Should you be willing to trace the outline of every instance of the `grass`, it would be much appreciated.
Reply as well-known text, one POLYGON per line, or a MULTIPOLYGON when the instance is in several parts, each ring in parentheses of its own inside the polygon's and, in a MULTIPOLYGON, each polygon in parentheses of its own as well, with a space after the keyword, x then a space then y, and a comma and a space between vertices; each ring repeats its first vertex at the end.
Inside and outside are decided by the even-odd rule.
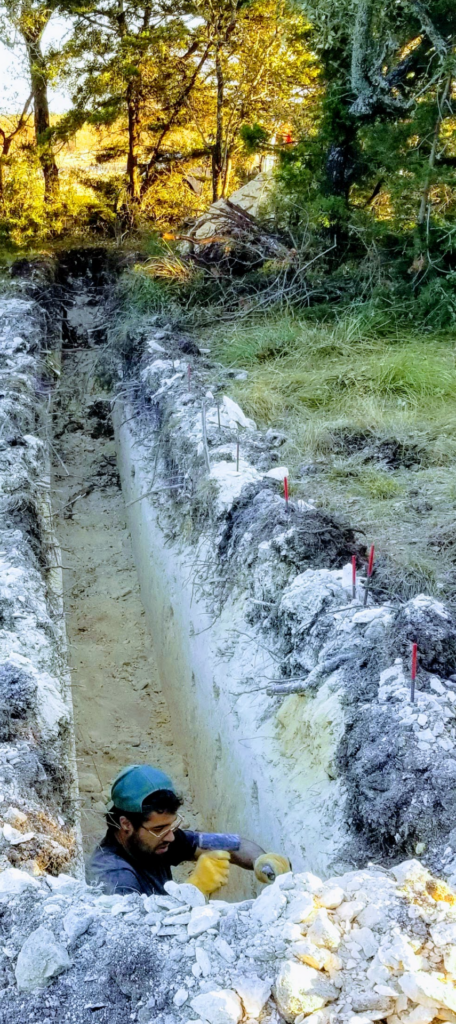
POLYGON ((404 595, 422 589, 456 599, 456 572, 428 542, 432 532, 456 518, 456 469, 456 374, 455 341, 453 334, 415 329, 366 304, 318 321, 311 310, 309 317, 276 316, 255 321, 239 320, 206 333, 213 357, 226 366, 247 369, 247 379, 233 382, 231 393, 260 426, 283 430, 289 440, 280 450, 280 461, 288 463, 293 493, 348 515, 365 533, 367 542, 374 541, 380 551, 390 555, 402 568, 404 595))
POLYGON ((450 407, 456 388, 456 365, 453 339, 440 337, 405 335, 401 338, 376 336, 373 331, 360 333, 357 318, 332 325, 318 325, 281 318, 269 323, 245 326, 239 325, 217 332, 211 349, 225 364, 240 366, 250 371, 248 382, 239 388, 251 414, 269 426, 283 415, 311 415, 315 413, 333 417, 353 416, 355 410, 358 419, 377 425, 389 414, 409 412, 427 416, 437 403, 448 402, 448 413, 456 426, 456 415, 450 407))

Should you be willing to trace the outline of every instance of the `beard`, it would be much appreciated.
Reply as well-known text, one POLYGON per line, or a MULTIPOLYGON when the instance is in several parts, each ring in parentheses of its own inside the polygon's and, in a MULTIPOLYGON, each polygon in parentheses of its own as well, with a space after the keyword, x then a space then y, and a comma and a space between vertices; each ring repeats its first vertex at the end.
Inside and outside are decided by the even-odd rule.
POLYGON ((133 833, 125 844, 125 848, 131 857, 138 861, 140 861, 146 865, 154 855, 166 852, 170 843, 160 844, 153 850, 144 842, 139 837, 138 833, 133 833))

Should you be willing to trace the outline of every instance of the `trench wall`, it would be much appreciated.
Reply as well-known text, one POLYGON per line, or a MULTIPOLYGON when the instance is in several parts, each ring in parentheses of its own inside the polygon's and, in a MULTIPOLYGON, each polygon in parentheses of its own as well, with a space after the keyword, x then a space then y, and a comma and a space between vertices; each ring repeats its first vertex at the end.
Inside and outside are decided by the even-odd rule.
POLYGON ((246 593, 241 591, 230 597, 218 614, 198 591, 198 574, 203 566, 217 572, 213 537, 201 537, 197 545, 179 536, 173 542, 161 522, 160 508, 152 499, 137 500, 150 489, 151 465, 149 450, 137 443, 137 435, 126 422, 132 410, 117 403, 115 416, 119 464, 143 602, 154 638, 163 687, 171 714, 174 734, 188 765, 190 779, 198 794, 198 803, 210 829, 236 830, 258 841, 265 848, 287 853, 297 871, 304 867, 327 875, 340 868, 344 833, 340 780, 331 779, 327 770, 344 727, 337 685, 324 689, 303 723, 300 707, 287 709, 278 721, 266 693, 267 680, 277 675, 277 657, 266 641, 245 621, 246 593))
POLYGON ((0 300, 1 437, 0 444, 0 870, 25 868, 35 875, 70 871, 78 876, 83 873, 71 693, 62 598, 61 554, 54 534, 50 494, 50 440, 49 397, 58 372, 57 357, 50 344, 42 308, 35 302, 13 295, 0 300))
POLYGON ((375 859, 386 864, 418 853, 432 869, 456 877, 455 789, 456 697, 456 625, 448 609, 436 599, 421 594, 404 605, 393 599, 380 604, 370 595, 364 608, 362 545, 348 525, 301 499, 284 504, 277 438, 261 432, 227 396, 222 372, 197 356, 182 358, 179 339, 170 328, 156 332, 144 328, 142 353, 128 367, 113 407, 119 466, 145 610, 155 642, 161 678, 175 733, 209 828, 240 830, 268 848, 286 852, 295 868, 314 871, 324 878, 375 859), (420 642, 420 672, 415 704, 411 704, 407 674, 412 640, 420 642), (351 599, 351 552, 357 553, 359 585, 355 601, 351 599), (241 436, 241 456, 236 464, 236 439, 241 436))

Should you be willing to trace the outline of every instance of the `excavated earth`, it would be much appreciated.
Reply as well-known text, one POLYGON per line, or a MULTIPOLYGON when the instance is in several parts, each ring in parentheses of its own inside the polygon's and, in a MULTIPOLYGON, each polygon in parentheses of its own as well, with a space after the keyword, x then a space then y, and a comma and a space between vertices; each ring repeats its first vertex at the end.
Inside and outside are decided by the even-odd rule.
POLYGON ((0 350, 0 920, 0 1021, 42 1024, 57 1021, 162 1024, 250 1024, 254 1021, 341 1024, 456 1022, 456 858, 455 802, 456 628, 447 608, 424 594, 405 604, 364 602, 362 542, 347 523, 306 502, 283 502, 279 435, 261 433, 229 397, 230 378, 168 324, 145 318, 127 344, 119 326, 120 310, 105 315, 112 266, 103 252, 69 254, 56 266, 29 270, 1 299, 0 350), (166 897, 110 896, 84 882, 83 854, 101 834, 108 785, 121 762, 156 760, 177 779, 193 824, 244 831, 266 846, 291 854, 294 869, 257 894, 235 870, 228 898, 206 901, 192 885, 169 882, 166 897), (410 702, 408 670, 411 643, 419 636, 420 660, 416 701, 410 702), (350 558, 356 554, 361 579, 355 601, 350 594, 350 558))

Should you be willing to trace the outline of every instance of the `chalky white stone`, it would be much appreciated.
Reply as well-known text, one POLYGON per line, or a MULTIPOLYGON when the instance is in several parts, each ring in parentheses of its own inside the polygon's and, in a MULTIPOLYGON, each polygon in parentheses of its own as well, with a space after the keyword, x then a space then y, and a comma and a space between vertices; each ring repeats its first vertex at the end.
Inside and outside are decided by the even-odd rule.
POLYGON ((268 980, 264 980, 253 974, 238 977, 234 980, 233 984, 236 991, 240 997, 246 1014, 250 1017, 257 1018, 268 1000, 271 993, 271 982, 268 980))
POLYGON ((385 911, 374 905, 371 904, 367 906, 358 914, 356 919, 362 927, 367 927, 374 930, 380 924, 385 921, 385 911))
POLYGON ((191 1005, 195 1012, 211 1024, 238 1024, 243 1015, 242 1005, 238 995, 233 989, 221 989, 207 992, 194 997, 191 1001, 191 1005))
POLYGON ((41 926, 30 934, 24 943, 18 957, 15 970, 16 980, 19 990, 29 991, 46 986, 52 979, 70 967, 71 963, 66 949, 55 937, 51 931, 41 926))
POLYGON ((456 990, 453 984, 442 981, 435 972, 416 971, 403 974, 398 978, 398 982, 405 995, 414 1002, 424 1006, 437 1007, 442 1006, 456 1013, 456 990))
POLYGON ((214 942, 214 948, 217 952, 226 962, 230 963, 234 962, 236 958, 236 954, 232 947, 227 943, 225 939, 218 935, 214 942))
POLYGON ((440 947, 452 944, 456 946, 456 922, 452 921, 443 921, 433 925, 430 929, 431 936, 433 941, 436 946, 440 947))
POLYGON ((307 933, 308 940, 318 946, 322 946, 332 950, 336 950, 340 943, 341 937, 340 932, 336 926, 330 919, 325 909, 320 909, 317 913, 307 933))
POLYGON ((310 941, 304 939, 294 943, 291 948, 291 951, 296 958, 314 968, 320 970, 324 969, 331 954, 326 948, 320 948, 310 941))
POLYGON ((407 1024, 430 1024, 435 1015, 435 1007, 427 1007, 419 1004, 408 1013, 402 1015, 401 1020, 407 1024))
POLYGON ((294 1022, 299 1013, 309 1014, 325 1006, 328 1002, 337 998, 338 990, 334 985, 324 978, 320 972, 305 964, 294 961, 285 961, 279 971, 273 989, 276 1001, 280 1012, 287 1022, 294 1022))
POLYGON ((93 921, 95 916, 93 912, 86 912, 82 909, 75 908, 71 908, 65 916, 63 920, 63 927, 71 945, 82 935, 85 934, 93 921))
POLYGON ((344 921, 350 922, 362 912, 366 904, 360 900, 354 900, 350 901, 344 901, 338 908, 336 912, 338 918, 344 921))
POLYGON ((362 949, 366 958, 369 959, 373 957, 377 951, 379 944, 378 940, 374 935, 371 929, 367 927, 358 928, 353 934, 352 932, 353 939, 362 949))
POLYGON ((198 965, 203 976, 206 977, 211 973, 211 962, 208 953, 201 946, 197 946, 195 952, 196 957, 196 961, 198 965))
POLYGON ((420 879, 427 876, 427 871, 420 862, 414 859, 411 859, 393 867, 391 870, 399 885, 403 885, 407 882, 420 879))
POLYGON ((283 481, 285 477, 289 477, 289 472, 288 467, 284 466, 278 466, 280 467, 275 467, 267 471, 263 476, 276 480, 283 481))
POLYGON ((444 952, 444 962, 445 970, 452 975, 456 977, 456 946, 451 946, 444 952))
POLYGON ((0 831, 3 835, 4 840, 13 846, 22 844, 28 842, 33 839, 35 834, 32 832, 22 833, 10 824, 6 823, 0 831))
POLYGON ((300 893, 291 901, 284 915, 286 919, 296 923, 298 923, 306 921, 315 908, 315 902, 311 894, 307 893, 300 893))
POLYGON ((207 905, 199 907, 192 908, 190 921, 188 925, 188 935, 191 937, 196 937, 209 929, 217 926, 220 920, 220 913, 213 905, 207 905))
POLYGON ((328 1008, 324 1008, 307 1015, 301 1014, 295 1019, 295 1024, 303 1024, 304 1020, 308 1024, 329 1024, 330 1020, 330 1014, 328 1008))
POLYGON ((184 1005, 188 998, 189 993, 187 989, 183 988, 179 988, 176 992, 173 998, 173 1004, 178 1008, 184 1005))
POLYGON ((38 881, 26 872, 15 868, 8 868, 0 873, 0 894, 7 894, 9 895, 20 894, 28 888, 38 887, 38 881))
POLYGON ((273 885, 263 890, 253 905, 251 915, 254 921, 263 926, 267 926, 275 922, 284 910, 287 904, 287 898, 275 882, 273 885))
POLYGON ((206 899, 203 893, 195 886, 189 883, 183 883, 179 884, 171 880, 165 883, 164 887, 167 893, 174 899, 187 905, 192 908, 206 905, 206 899))
POLYGON ((327 909, 335 909, 340 906, 344 898, 344 892, 342 888, 336 885, 329 885, 323 887, 316 895, 321 906, 327 909))

